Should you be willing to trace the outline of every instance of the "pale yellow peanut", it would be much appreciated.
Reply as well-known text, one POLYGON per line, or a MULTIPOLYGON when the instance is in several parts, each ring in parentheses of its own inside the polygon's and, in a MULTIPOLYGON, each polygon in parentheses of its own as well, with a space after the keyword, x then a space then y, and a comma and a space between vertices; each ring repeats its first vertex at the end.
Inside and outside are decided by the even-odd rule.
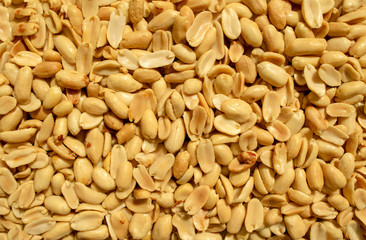
POLYGON ((257 23, 254 22, 246 18, 242 18, 241 20, 240 18, 241 32, 241 33, 245 41, 250 45, 254 47, 258 47, 262 44, 263 38, 258 26, 257 23))
POLYGON ((309 55, 321 55, 321 53, 325 50, 327 45, 325 40, 323 39, 302 38, 298 38, 290 42, 290 44, 286 46, 285 51, 285 52, 288 56, 309 55))
POLYGON ((272 85, 278 87, 280 87, 286 84, 288 80, 289 76, 288 75, 283 69, 276 65, 272 63, 268 62, 261 62, 261 63, 257 65, 259 75, 263 78, 262 79, 266 81, 272 85))
POLYGON ((19 104, 26 104, 30 102, 31 87, 32 85, 33 76, 30 68, 28 67, 22 67, 19 71, 16 82, 14 88, 14 95, 16 99, 19 104))

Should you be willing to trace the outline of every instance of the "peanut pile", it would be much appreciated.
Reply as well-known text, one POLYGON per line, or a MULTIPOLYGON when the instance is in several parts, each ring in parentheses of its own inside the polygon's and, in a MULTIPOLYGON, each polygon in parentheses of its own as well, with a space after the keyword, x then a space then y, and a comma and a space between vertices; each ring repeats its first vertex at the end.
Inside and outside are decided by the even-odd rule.
POLYGON ((366 235, 366 0, 173 0, 168 1, 122 0, 0 0, 0 240, 75 239, 230 240, 343 239, 362 240, 366 235))

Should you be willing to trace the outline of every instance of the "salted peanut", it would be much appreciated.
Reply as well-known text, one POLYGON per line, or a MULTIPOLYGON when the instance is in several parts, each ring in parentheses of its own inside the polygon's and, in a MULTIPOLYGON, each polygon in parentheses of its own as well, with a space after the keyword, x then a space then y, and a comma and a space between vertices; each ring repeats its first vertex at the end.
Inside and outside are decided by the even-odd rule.
POLYGON ((326 129, 328 128, 329 124, 327 120, 322 117, 319 111, 319 110, 314 107, 310 106, 307 106, 305 110, 305 115, 311 129, 316 132, 322 132, 326 129))
POLYGON ((283 29, 286 25, 286 17, 285 6, 283 2, 278 0, 276 0, 268 3, 268 13, 269 19, 274 26, 279 29, 283 29))
POLYGON ((352 220, 347 224, 346 231, 348 236, 353 239, 362 239, 363 237, 362 229, 360 225, 357 221, 353 220, 352 220))
POLYGON ((198 75, 203 78, 203 77, 207 75, 211 68, 213 67, 216 60, 216 55, 215 51, 211 49, 200 56, 199 60, 197 62, 195 69, 198 75))
POLYGON ((269 91, 264 97, 262 106, 263 118, 266 122, 271 122, 278 118, 278 117, 280 113, 280 98, 278 93, 274 91, 269 91))
POLYGON ((88 113, 96 115, 103 115, 103 114, 108 112, 108 108, 105 102, 97 98, 91 97, 86 97, 82 104, 83 110, 87 112, 88 113))
POLYGON ((58 35, 53 38, 53 42, 54 42, 56 48, 63 58, 70 64, 75 63, 77 50, 73 42, 68 38, 62 35, 58 35))
POLYGON ((265 61, 260 63, 257 66, 258 72, 262 79, 272 85, 276 87, 281 87, 285 85, 287 83, 289 76, 282 68, 270 62, 265 61))
POLYGON ((261 202, 264 207, 272 207, 277 208, 282 207, 287 205, 288 203, 286 199, 283 195, 271 194, 267 194, 262 198, 261 202))
POLYGON ((145 139, 155 139, 157 135, 158 127, 158 123, 156 117, 154 113, 151 109, 146 109, 141 119, 141 123, 140 124, 141 128, 141 132, 145 139))
POLYGON ((343 188, 346 184, 346 179, 341 171, 339 170, 335 167, 329 164, 325 164, 321 166, 324 174, 324 181, 325 185, 332 189, 336 189, 343 188))
POLYGON ((152 48, 155 53, 155 51, 164 50, 171 50, 171 47, 173 43, 172 36, 170 31, 160 30, 159 30, 154 33, 152 41, 152 48))
POLYGON ((136 169, 135 167, 133 170, 133 176, 135 180, 136 180, 140 187, 149 191, 154 191, 156 187, 154 182, 152 178, 149 174, 146 168, 142 165, 138 165, 136 169))
POLYGON ((305 66, 308 64, 313 65, 311 66, 318 67, 319 65, 319 57, 305 56, 295 56, 292 61, 293 67, 297 70, 304 70, 305 66))
POLYGON ((61 238, 66 236, 72 232, 72 230, 70 226, 70 223, 66 222, 56 222, 56 223, 53 228, 48 231, 43 233, 42 236, 43 238, 48 240, 50 239, 61 238))
POLYGON ((72 218, 70 222, 71 226, 72 229, 78 231, 87 231, 97 229, 102 223, 103 218, 104 220, 104 214, 97 211, 84 211, 77 214, 72 218))
POLYGON ((76 70, 81 73, 86 74, 90 73, 91 69, 92 69, 93 51, 92 46, 88 43, 82 43, 78 48, 76 53, 75 60, 76 70))
POLYGON ((364 47, 366 43, 366 38, 364 37, 360 37, 356 42, 354 45, 353 44, 349 50, 349 53, 353 56, 357 58, 358 58, 365 54, 364 47))
POLYGON ((306 175, 309 186, 311 188, 318 191, 322 191, 320 190, 322 189, 324 184, 323 171, 318 161, 314 160, 306 170, 306 175))
MULTIPOLYGON (((291 136, 291 133, 289 128, 279 120, 274 120, 273 122, 267 125, 267 129, 268 131, 276 140, 284 142, 288 140, 291 136)), ((258 135, 257 136, 258 138, 258 135)))
POLYGON ((285 51, 286 55, 291 56, 315 55, 321 55, 326 48, 327 44, 325 40, 324 39, 310 38, 297 38, 299 39, 295 39, 288 44, 285 49, 285 51))
POLYGON ((341 195, 336 193, 335 194, 331 194, 327 199, 327 200, 330 204, 333 207, 339 211, 343 211, 347 209, 349 207, 349 203, 347 199, 341 195))
POLYGON ((164 146, 167 148, 168 152, 173 153, 177 152, 180 149, 184 142, 185 134, 185 130, 184 123, 182 118, 178 118, 178 119, 172 122, 172 124, 171 128, 176 130, 170 134, 170 135, 164 142, 164 146))
POLYGON ((325 239, 327 236, 327 232, 326 228, 324 224, 319 222, 316 222, 311 226, 310 231, 310 238, 313 239, 325 239))
POLYGON ((133 92, 141 88, 142 86, 142 84, 138 82, 134 79, 132 77, 130 74, 117 73, 115 74, 111 74, 111 75, 107 77, 107 86, 112 89, 118 91, 133 92))
MULTIPOLYGON (((152 204, 152 200, 148 196, 144 196, 148 194, 141 194, 143 196, 138 196, 139 194, 138 192, 134 193, 134 195, 142 199, 137 199, 131 196, 129 197, 125 200, 126 206, 127 208, 133 212, 138 213, 147 213, 153 210, 154 209, 154 205, 152 204)), ((144 191, 148 192, 149 191, 143 190, 144 191)))
POLYGON ((92 239, 96 238, 101 239, 105 239, 109 237, 109 233, 108 228, 106 225, 102 225, 97 228, 97 229, 86 231, 78 232, 76 235, 78 239, 92 239))
POLYGON ((77 182, 75 182, 74 189, 75 187, 75 191, 79 199, 87 203, 94 204, 100 204, 106 198, 106 194, 99 192, 88 187, 81 183, 77 182))
POLYGON ((347 62, 347 56, 343 53, 339 51, 329 51, 325 53, 320 57, 320 63, 323 64, 329 64, 335 67, 339 67, 343 65, 347 62))
POLYGON ((122 239, 126 237, 128 233, 129 225, 130 222, 126 215, 120 210, 119 210, 111 213, 110 218, 106 217, 107 221, 107 224, 110 220, 110 225, 112 228, 116 237, 117 237, 120 239, 122 239))
POLYGON ((300 238, 306 234, 307 229, 303 220, 298 214, 294 214, 296 215, 286 216, 284 217, 284 221, 286 225, 286 228, 289 234, 292 238, 300 238))
POLYGON ((313 92, 320 97, 324 96, 325 94, 326 88, 324 83, 320 78, 315 67, 309 64, 308 63, 305 67, 304 72, 304 78, 306 82, 309 89, 313 92))
POLYGON ((78 120, 79 128, 86 130, 92 129, 96 127, 102 122, 103 118, 103 116, 102 115, 96 116, 98 115, 93 115, 86 112, 84 112, 80 114, 79 119, 74 119, 77 120, 78 120))
POLYGON ((318 72, 318 74, 321 80, 327 84, 327 85, 332 87, 335 86, 340 86, 341 84, 341 75, 332 65, 328 64, 323 64, 319 67, 318 72))
POLYGON ((111 190, 115 189, 116 185, 113 178, 110 175, 107 171, 100 167, 96 167, 93 169, 92 176, 93 182, 100 188, 107 191, 111 191, 111 190))
POLYGON ((41 79, 34 79, 32 83, 32 88, 33 92, 37 98, 43 101, 44 101, 45 96, 47 92, 50 88, 50 87, 47 82, 41 79))
POLYGON ((257 191, 261 194, 266 195, 264 194, 268 194, 268 192, 265 185, 264 184, 263 180, 259 172, 259 170, 257 167, 254 171, 253 175, 255 187, 257 191))
POLYGON ((162 77, 160 73, 156 70, 152 69, 150 69, 139 68, 135 70, 133 74, 133 78, 142 83, 151 83, 157 81, 162 77))
POLYGON ((247 206, 247 210, 245 219, 244 224, 245 227, 248 232, 252 232, 258 229, 262 226, 264 218, 263 207, 261 203, 258 199, 254 198, 248 202, 247 206))
POLYGON ((228 118, 225 115, 221 114, 223 115, 218 115, 214 120, 214 125, 216 129, 220 132, 233 136, 239 134, 240 132, 240 124, 237 122, 228 118))
POLYGON ((240 20, 242 17, 251 18, 253 14, 249 8, 245 5, 240 3, 233 2, 225 5, 225 8, 230 8, 234 10, 237 14, 240 20))
POLYGON ((36 160, 36 152, 34 149, 30 148, 23 148, 25 149, 20 149, 13 151, 5 156, 4 159, 4 160, 9 167, 13 168, 28 164, 36 160))
POLYGON ((50 109, 56 106, 62 99, 62 93, 61 89, 57 86, 53 86, 49 88, 44 97, 43 102, 43 107, 46 109, 50 109))
POLYGON ((106 92, 105 93, 105 102, 115 115, 123 119, 127 118, 128 108, 126 104, 118 97, 118 95, 109 91, 108 91, 106 92))
POLYGON ((335 218, 338 213, 337 211, 327 203, 325 202, 316 202, 311 205, 311 209, 314 215, 318 217, 331 218, 329 219, 335 218))
POLYGON ((229 39, 237 39, 240 35, 241 31, 239 19, 237 14, 233 9, 229 8, 222 10, 222 27, 225 34, 229 39))
POLYGON ((339 72, 341 73, 341 77, 342 81, 347 83, 353 81, 359 81, 361 77, 361 76, 356 70, 356 69, 349 64, 348 63, 339 68, 339 72))
POLYGON ((180 238, 193 238, 195 234, 195 230, 191 216, 190 216, 183 212, 179 213, 173 215, 172 222, 173 226, 177 228, 178 232, 180 238))
POLYGON ((49 196, 45 198, 45 200, 44 204, 47 209, 52 212, 56 214, 65 215, 69 213, 70 213, 71 210, 64 198, 59 196, 49 196))
POLYGON ((169 10, 164 11, 156 16, 149 22, 148 27, 149 31, 156 32, 154 31, 161 30, 166 30, 170 28, 174 23, 175 20, 179 14, 179 12, 175 10, 171 9, 167 9, 169 10))
POLYGON ((300 205, 310 205, 308 204, 312 203, 313 199, 312 197, 300 191, 296 190, 292 189, 294 188, 289 188, 289 189, 287 193, 289 197, 290 200, 300 205))
POLYGON ((261 1, 263 0, 258 1, 246 0, 242 2, 251 9, 250 10, 256 14, 260 15, 261 14, 265 14, 267 10, 267 5, 266 1, 261 1))
POLYGON ((302 10, 302 14, 304 18, 305 21, 310 28, 318 28, 321 26, 323 19, 323 14, 322 14, 320 1, 312 1, 304 0, 306 1, 302 1, 301 10, 302 10))
MULTIPOLYGON (((114 48, 118 48, 119 45, 122 40, 122 36, 126 22, 126 16, 120 15, 119 11, 115 10, 110 14, 107 32, 107 39, 110 45, 114 48)), ((130 18, 132 22, 131 15, 130 17, 130 18)), ((130 5, 132 4, 131 2, 130 5)))
POLYGON ((3 167, 1 168, 0 169, 0 189, 4 192, 10 195, 12 193, 16 190, 17 187, 17 183, 13 175, 8 168, 3 167))
POLYGON ((86 87, 89 82, 89 80, 86 75, 83 74, 75 71, 65 70, 61 70, 55 74, 56 82, 57 82, 59 86, 63 87, 77 90, 86 87))
POLYGON ((229 57, 231 61, 235 63, 239 61, 240 57, 243 55, 244 51, 244 46, 238 41, 232 41, 230 45, 229 52, 229 57))
POLYGON ((195 94, 201 91, 202 89, 202 82, 199 80, 195 78, 193 78, 185 81, 183 85, 183 89, 184 93, 188 94, 190 95, 195 94))
POLYGON ((205 35, 212 25, 212 13, 208 11, 204 11, 198 14, 197 14, 192 24, 188 29, 186 33, 186 37, 187 41, 191 47, 197 47, 203 40, 205 36, 205 35))
POLYGON ((172 37, 175 43, 180 44, 178 43, 182 43, 186 41, 186 33, 188 29, 191 25, 193 21, 191 20, 189 16, 184 16, 178 15, 175 20, 172 30, 172 37))
POLYGON ((152 228, 152 220, 150 215, 148 214, 135 213, 132 217, 128 228, 129 232, 134 239, 143 239, 148 233, 152 228))
POLYGON ((142 49, 146 49, 149 45, 152 39, 152 33, 148 31, 144 30, 139 30, 141 31, 128 32, 123 34, 122 41, 122 46, 129 49, 132 48, 142 49))
POLYGON ((223 223, 227 223, 231 219, 232 215, 230 206, 228 205, 224 199, 220 199, 218 200, 216 208, 217 208, 218 216, 221 222, 223 223))
POLYGON ((215 163, 212 171, 208 173, 203 175, 201 179, 199 181, 199 185, 206 185, 210 187, 214 187, 216 183, 217 182, 221 172, 221 166, 216 163, 215 163))
POLYGON ((342 99, 346 99, 359 94, 365 91, 365 86, 363 82, 359 81, 351 81, 353 82, 348 82, 344 83, 337 89, 336 96, 342 99))
POLYGON ((257 71, 256 66, 253 61, 252 59, 245 55, 243 55, 243 57, 242 55, 237 63, 236 61, 235 67, 237 71, 243 73, 245 77, 245 81, 249 83, 253 83, 255 80, 257 75, 257 71))
POLYGON ((21 51, 17 53, 16 54, 10 61, 22 67, 25 66, 34 67, 42 62, 42 58, 38 54, 28 51, 21 51))
POLYGON ((241 34, 245 41, 245 42, 254 47, 258 47, 262 44, 263 38, 258 26, 257 23, 246 18, 241 18, 240 20, 241 30, 241 34))
POLYGON ((343 234, 341 230, 337 227, 336 227, 334 223, 330 221, 325 221, 321 223, 325 226, 327 233, 327 235, 335 239, 341 239, 343 238, 343 234))
POLYGON ((245 151, 247 152, 242 152, 238 157, 233 159, 228 166, 230 171, 235 172, 241 172, 251 167, 256 163, 258 156, 255 152, 251 151, 245 151))
POLYGON ((72 112, 73 108, 73 106, 72 102, 68 100, 64 100, 57 104, 52 110, 52 111, 56 116, 61 117, 65 116, 72 112))
MULTIPOLYGON (((134 70, 138 69, 139 65, 137 56, 127 49, 123 49, 118 51, 117 61, 121 64, 121 66, 125 67, 129 70, 134 70)), ((140 81, 139 79, 136 80, 140 81)), ((135 76, 134 77, 135 79, 135 76)))
POLYGON ((284 143, 280 143, 275 145, 273 157, 273 167, 276 172, 281 175, 285 173, 287 166, 287 157, 286 159, 287 152, 287 148, 285 144, 284 143))
POLYGON ((190 48, 186 45, 182 44, 177 44, 172 46, 171 50, 179 60, 183 61, 182 62, 190 64, 190 63, 194 63, 196 59, 196 53, 190 48))
POLYGON ((13 97, 7 96, 1 96, 0 99, 0 114, 3 115, 7 114, 15 108, 17 104, 17 100, 13 97))
POLYGON ((197 158, 201 168, 204 173, 208 173, 208 172, 212 171, 214 165, 213 165, 215 158, 213 146, 211 141, 209 140, 201 140, 197 148, 197 158))
POLYGON ((69 16, 70 23, 72 27, 77 33, 81 35, 82 33, 82 28, 83 18, 81 10, 75 5, 68 5, 67 12, 68 18, 69 16))
POLYGON ((49 163, 49 165, 43 168, 39 169, 36 170, 34 176, 34 188, 37 193, 47 189, 50 185, 51 179, 54 173, 54 168, 49 163))
POLYGON ((252 111, 250 105, 243 101, 238 99, 228 99, 221 104, 221 108, 227 117, 238 122, 244 122, 248 120, 252 111))
POLYGON ((306 177, 306 173, 304 169, 297 168, 295 171, 295 178, 293 183, 292 186, 295 190, 298 190, 308 195, 312 194, 311 193, 311 190, 308 185, 306 177))
POLYGON ((86 154, 91 161, 95 164, 98 163, 102 155, 103 149, 103 145, 104 139, 103 134, 96 128, 94 128, 87 132, 85 139, 86 153, 86 154))
POLYGON ((155 160, 153 164, 149 167, 149 174, 158 180, 163 180, 167 174, 168 172, 172 167, 174 163, 175 159, 174 155, 172 154, 167 154, 165 155, 164 155, 155 160))
POLYGON ((23 67, 19 70, 14 87, 14 95, 16 99, 19 104, 26 104, 30 102, 31 94, 31 85, 32 87, 33 76, 30 68, 28 67, 23 67))
POLYGON ((103 76, 113 74, 121 72, 119 70, 120 66, 121 67, 119 63, 117 61, 113 60, 106 60, 98 62, 92 66, 94 74, 103 75, 103 76))
POLYGON ((211 140, 214 144, 214 149, 215 157, 216 161, 222 165, 228 165, 231 161, 233 159, 233 155, 230 149, 230 147, 224 144, 215 144, 212 138, 211 140))
POLYGON ((172 230, 172 216, 168 214, 164 214, 163 216, 159 217, 157 221, 155 223, 152 232, 152 239, 160 239, 165 240, 170 239, 171 234, 172 230))
POLYGON ((343 155, 344 151, 345 150, 341 147, 323 140, 321 139, 317 139, 317 144, 319 148, 319 156, 323 159, 327 159, 329 160, 333 158, 334 157, 340 157, 343 155))
MULTIPOLYGON (((244 133, 240 135, 239 142, 240 149, 243 151, 251 151, 257 148, 258 143, 257 142, 257 136, 255 132, 251 130, 249 130, 244 133)), ((216 155, 216 152, 215 153, 216 155)))
POLYGON ((336 38, 332 38, 327 41, 327 49, 325 50, 332 51, 339 51, 345 53, 348 51, 352 44, 350 40, 345 37, 340 37, 336 38), (336 46, 341 46, 337 48, 336 46))
POLYGON ((321 138, 325 140, 333 143, 340 146, 344 144, 347 139, 349 138, 348 134, 338 128, 333 126, 330 126, 324 130, 320 136, 321 138))
POLYGON ((203 185, 194 189, 190 194, 185 201, 184 206, 185 212, 186 210, 189 215, 193 215, 197 213, 205 204, 207 202, 210 190, 208 186, 207 185, 203 185))
POLYGON ((47 216, 36 220, 32 222, 25 225, 24 230, 26 233, 33 235, 37 235, 42 234, 50 230, 54 227, 56 223, 53 219, 53 218, 47 216))
POLYGON ((61 195, 61 188, 64 182, 65 182, 65 178, 63 174, 59 173, 58 173, 54 175, 53 175, 51 179, 51 186, 53 193, 57 195, 61 195))
MULTIPOLYGON (((285 44, 284 39, 282 34, 276 30, 276 28, 272 25, 268 25, 263 28, 263 37, 264 41, 267 45, 268 49, 268 51, 278 53, 283 53, 285 47, 284 44, 285 44)), ((265 59, 265 56, 269 53, 267 53, 263 56, 262 57, 263 53, 260 57, 260 59, 265 59)), ((273 59, 272 62, 275 62, 273 59)), ((281 64, 276 64, 279 65, 283 65, 281 64)), ((260 61, 264 61, 266 60, 262 60, 260 61)))
POLYGON ((35 23, 29 22, 19 22, 21 23, 17 23, 12 26, 12 30, 11 33, 15 36, 27 36, 35 34, 38 30, 39 29, 39 25, 35 23))

